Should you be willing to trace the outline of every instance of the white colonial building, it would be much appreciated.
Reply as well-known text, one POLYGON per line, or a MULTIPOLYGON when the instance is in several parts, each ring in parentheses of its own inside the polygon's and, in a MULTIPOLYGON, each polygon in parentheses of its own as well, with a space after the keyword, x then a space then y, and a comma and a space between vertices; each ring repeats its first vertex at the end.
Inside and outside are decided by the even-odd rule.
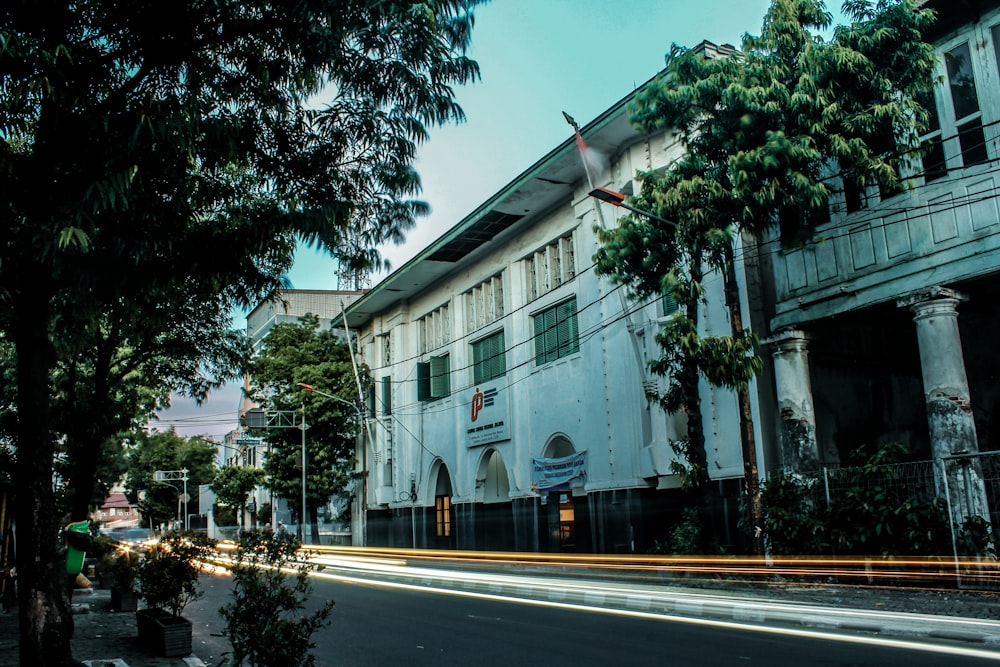
MULTIPOLYGON (((669 442, 685 434, 683 418, 666 414, 645 395, 663 381, 649 374, 646 363, 659 353, 653 337, 666 316, 662 299, 639 305, 627 300, 624 290, 595 274, 591 259, 597 248, 595 226, 614 225, 620 210, 592 198, 583 165, 568 126, 569 138, 348 308, 346 316, 374 380, 369 435, 360 463, 366 471, 364 516, 356 516, 356 540, 398 546, 593 552, 643 552, 676 520, 679 481, 670 466, 675 457, 669 442)), ((610 168, 594 183, 618 191, 633 192, 635 172, 665 166, 680 148, 669 133, 643 136, 629 125, 624 99, 581 130, 589 145, 610 157, 610 168)), ((716 514, 734 542, 739 484, 743 471, 735 395, 706 387, 703 397, 710 475, 719 482, 716 514)), ((708 296, 706 327, 719 334, 729 332, 719 279, 708 296)))

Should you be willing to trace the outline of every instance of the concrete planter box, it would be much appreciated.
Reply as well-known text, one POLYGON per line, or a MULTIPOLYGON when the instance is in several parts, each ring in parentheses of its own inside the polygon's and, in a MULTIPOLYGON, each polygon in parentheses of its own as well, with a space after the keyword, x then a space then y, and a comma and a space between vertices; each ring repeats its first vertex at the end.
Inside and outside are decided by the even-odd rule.
POLYGON ((124 589, 116 586, 111 588, 111 594, 110 611, 121 612, 137 611, 138 594, 135 591, 128 588, 124 589))
POLYGON ((192 640, 192 625, 190 621, 180 616, 175 616, 162 609, 143 609, 136 611, 138 634, 141 641, 152 648, 159 655, 166 657, 172 657, 185 656, 191 654, 192 640))

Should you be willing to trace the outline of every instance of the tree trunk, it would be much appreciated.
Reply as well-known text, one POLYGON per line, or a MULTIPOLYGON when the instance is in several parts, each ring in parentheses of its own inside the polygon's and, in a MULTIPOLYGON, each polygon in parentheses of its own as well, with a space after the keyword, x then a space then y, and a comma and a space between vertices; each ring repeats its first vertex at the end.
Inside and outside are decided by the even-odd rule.
MULTIPOLYGON (((747 503, 751 545, 751 552, 756 555, 763 555, 763 511, 760 494, 757 464, 757 455, 748 387, 745 383, 741 383, 737 391, 744 472, 744 490, 747 503)), ((726 264, 724 282, 726 304, 730 314, 731 334, 735 339, 742 335, 743 330, 741 306, 735 269, 733 245, 729 243, 726 248, 726 264)))
POLYGON ((70 640, 73 628, 68 596, 69 585, 64 556, 57 553, 57 538, 60 527, 56 514, 53 487, 54 442, 49 433, 50 417, 48 377, 53 363, 48 327, 50 316, 50 292, 47 281, 38 277, 45 272, 21 270, 21 284, 15 302, 14 340, 17 356, 17 389, 18 433, 16 475, 17 564, 20 635, 20 665, 64 667, 71 664, 70 640))

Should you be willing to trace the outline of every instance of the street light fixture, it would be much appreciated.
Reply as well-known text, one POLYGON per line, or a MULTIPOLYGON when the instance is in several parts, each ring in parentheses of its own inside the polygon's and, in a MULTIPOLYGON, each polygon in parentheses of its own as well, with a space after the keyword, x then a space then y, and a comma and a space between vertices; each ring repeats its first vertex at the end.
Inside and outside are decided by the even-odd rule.
POLYGON ((596 187, 587 194, 603 202, 622 208, 670 226, 676 230, 679 227, 673 222, 645 211, 633 207, 625 203, 625 195, 621 193, 602 187, 596 187))
POLYGON ((183 494, 184 512, 183 523, 185 531, 189 529, 188 502, 189 498, 187 493, 188 469, 185 468, 180 470, 156 470, 153 474, 153 481, 163 483, 175 481, 183 481, 183 494))

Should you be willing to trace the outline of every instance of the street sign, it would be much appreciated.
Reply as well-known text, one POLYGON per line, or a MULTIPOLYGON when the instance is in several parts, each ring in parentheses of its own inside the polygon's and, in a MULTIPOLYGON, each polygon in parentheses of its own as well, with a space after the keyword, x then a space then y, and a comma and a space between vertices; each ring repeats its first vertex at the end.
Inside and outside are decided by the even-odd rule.
POLYGON ((261 438, 240 438, 234 441, 238 445, 254 446, 261 444, 262 440, 261 438))

